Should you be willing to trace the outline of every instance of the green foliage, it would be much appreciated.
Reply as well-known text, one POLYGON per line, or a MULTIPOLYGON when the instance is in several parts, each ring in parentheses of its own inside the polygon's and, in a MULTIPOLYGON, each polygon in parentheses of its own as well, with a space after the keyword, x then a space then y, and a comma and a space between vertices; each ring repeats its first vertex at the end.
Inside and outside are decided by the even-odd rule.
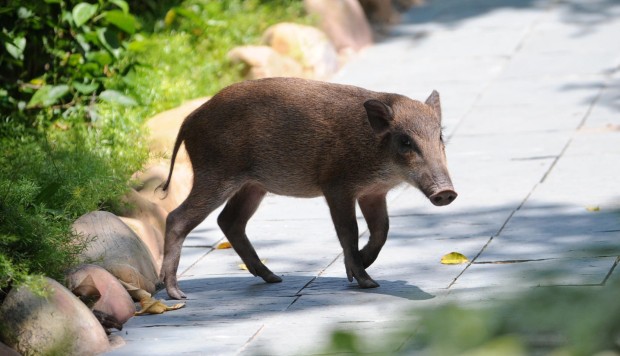
POLYGON ((192 98, 211 94, 240 78, 238 72, 227 63, 226 54, 235 45, 257 43, 263 30, 275 22, 299 19, 302 15, 302 2, 290 0, 186 0, 9 0, 0 4, 0 142, 3 151, 0 157, 0 302, 7 286, 18 282, 37 286, 36 273, 59 278, 64 269, 72 264, 84 243, 71 232, 71 223, 82 214, 99 209, 117 211, 131 175, 142 167, 148 156, 142 123, 146 117, 192 98))
POLYGON ((402 325, 400 331, 362 340, 355 333, 341 330, 334 332, 331 343, 326 353, 364 354, 370 350, 375 354, 406 355, 415 354, 436 355, 591 355, 610 351, 620 353, 620 301, 618 297, 620 284, 616 283, 603 287, 544 287, 533 289, 497 305, 474 309, 465 308, 450 304, 415 312, 417 321, 402 325))
POLYGON ((63 130, 54 130, 45 134, 24 136, 20 139, 2 138, 3 154, 0 159, 0 287, 11 281, 25 282, 28 274, 43 274, 53 277, 59 277, 61 272, 74 262, 76 255, 81 249, 80 239, 71 232, 70 225, 78 217, 86 212, 103 209, 113 211, 119 208, 119 198, 127 192, 127 178, 140 168, 146 156, 146 150, 129 149, 131 142, 138 139, 137 135, 128 134, 113 125, 105 125, 103 129, 88 128, 82 124, 63 130))
MULTIPOLYGON (((0 85, 3 89, 0 93, 0 114, 3 120, 32 127, 50 123, 34 121, 42 110, 45 117, 53 122, 63 110, 66 116, 76 109, 86 108, 84 117, 88 122, 96 119, 95 103, 98 95, 112 88, 110 82, 116 77, 126 74, 135 64, 125 54, 128 41, 140 26, 139 21, 130 13, 128 4, 123 0, 100 0, 96 3, 81 2, 74 0, 35 0, 21 1, 11 0, 0 7, 0 23, 4 24, 0 34, 4 44, 0 50, 0 85)), ((118 104, 136 101, 120 97, 118 104)), ((119 89, 116 82, 113 89, 119 89)), ((119 98, 118 94, 112 100, 119 98)))
POLYGON ((212 95, 224 87, 242 79, 240 75, 240 69, 232 67, 227 58, 227 53, 235 46, 259 43, 262 34, 266 28, 278 22, 287 21, 308 21, 303 15, 303 5, 301 1, 287 0, 271 0, 267 1, 247 0, 189 0, 181 2, 165 1, 149 7, 150 11, 158 13, 158 17, 144 19, 144 30, 153 32, 137 36, 128 46, 132 60, 140 64, 130 73, 122 78, 123 82, 133 82, 131 93, 134 98, 140 98, 141 106, 127 109, 134 115, 148 116, 175 106, 188 99, 212 95))

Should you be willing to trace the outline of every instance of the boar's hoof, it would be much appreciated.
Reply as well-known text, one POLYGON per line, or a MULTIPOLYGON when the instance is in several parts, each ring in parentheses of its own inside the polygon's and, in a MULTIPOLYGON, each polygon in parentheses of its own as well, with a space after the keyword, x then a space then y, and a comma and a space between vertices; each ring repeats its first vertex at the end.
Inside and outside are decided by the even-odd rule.
POLYGON ((184 299, 188 298, 186 296, 180 289, 176 288, 167 288, 167 292, 170 298, 177 300, 184 299))
POLYGON ((448 205, 453 202, 456 198, 457 197, 457 193, 452 190, 444 190, 431 195, 429 198, 434 205, 437 206, 443 206, 448 205))
POLYGON ((166 285, 166 290, 170 298, 175 300, 186 299, 186 295, 182 292, 176 283, 173 284, 175 285, 166 285))
POLYGON ((358 280, 358 284, 360 288, 365 289, 376 288, 380 286, 378 283, 371 279, 366 279, 364 280, 358 280))
POLYGON ((170 298, 176 300, 185 299, 187 298, 185 294, 179 289, 177 288, 173 288, 175 289, 167 289, 167 292, 170 298))
POLYGON ((265 282, 270 283, 278 283, 282 282, 282 278, 278 276, 273 273, 271 273, 264 276, 261 276, 265 282))

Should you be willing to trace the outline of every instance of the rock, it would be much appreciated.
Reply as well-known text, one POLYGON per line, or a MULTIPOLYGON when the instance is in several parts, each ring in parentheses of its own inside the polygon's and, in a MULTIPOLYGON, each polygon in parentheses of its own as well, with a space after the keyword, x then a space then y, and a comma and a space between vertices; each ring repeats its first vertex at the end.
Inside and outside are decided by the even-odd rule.
POLYGON ((120 336, 115 334, 109 334, 108 337, 110 344, 111 351, 112 350, 117 349, 122 347, 126 345, 126 343, 124 339, 120 336))
POLYGON ((91 263, 103 267, 117 278, 127 283, 147 291, 153 295, 160 283, 154 260, 146 246, 135 233, 119 218, 113 214, 101 211, 86 213, 74 222, 73 226, 74 232, 95 240, 89 242, 86 249, 81 253, 80 260, 84 263, 91 263))
POLYGON ((135 314, 135 306, 132 299, 126 290, 121 284, 118 279, 100 266, 89 264, 77 266, 66 274, 65 286, 81 299, 99 296, 90 308, 95 311, 103 313, 114 318, 121 326, 135 314))
MULTIPOLYGON (((143 195, 132 189, 123 199, 128 204, 126 209, 120 212, 123 216, 119 217, 140 239, 148 249, 152 257, 155 264, 155 271, 158 276, 164 256, 164 235, 166 232, 166 217, 168 217, 168 212, 161 206, 151 201, 143 195)), ((152 195, 157 194, 154 187, 152 195)), ((163 202, 158 200, 160 204, 163 202)))
MULTIPOLYGON (((149 148, 152 155, 159 156, 169 155, 173 150, 174 144, 181 124, 185 118, 192 112, 206 102, 210 98, 200 98, 186 102, 173 109, 162 112, 154 116, 146 122, 147 127, 149 131, 149 148)), ((188 158, 184 149, 180 149, 177 158, 177 163, 180 161, 187 161, 188 158)))
POLYGON ((263 36, 263 43, 268 45, 281 54, 292 58, 301 64, 304 72, 304 76, 309 78, 324 79, 334 74, 338 69, 339 60, 338 55, 333 45, 325 34, 321 31, 313 27, 291 23, 281 23, 272 26, 267 29, 263 36))
POLYGON ((83 303, 61 284, 49 278, 45 278, 45 290, 48 296, 42 296, 35 294, 26 286, 13 288, 0 308, 0 338, 10 347, 22 354, 36 355, 96 355, 104 352, 110 348, 106 333, 90 310, 83 303))
POLYGON ((290 58, 279 53, 272 48, 267 46, 243 46, 235 48, 228 53, 228 57, 232 63, 236 64, 240 63, 245 64, 242 75, 247 79, 257 79, 271 77, 302 77, 304 73, 301 64, 290 58))
POLYGON ((123 199, 124 203, 127 203, 126 208, 122 209, 119 215, 139 220, 154 227, 163 235, 165 232, 165 225, 168 212, 160 206, 150 201, 142 196, 136 191, 132 189, 123 199))
POLYGON ((304 0, 304 5, 306 10, 310 15, 314 15, 319 18, 321 30, 326 33, 339 53, 351 51, 356 52, 367 46, 372 45, 373 41, 372 31, 364 12, 358 0, 304 0))
POLYGON ((164 240, 163 233, 152 225, 143 221, 137 219, 125 217, 119 217, 144 243, 149 250, 154 260, 157 274, 159 274, 163 260, 163 256, 164 240))
POLYGON ((20 356, 20 354, 16 351, 5 344, 1 342, 0 343, 0 355, 7 356, 20 356))
MULTIPOLYGON (((166 163, 153 162, 143 171, 135 173, 133 179, 139 183, 135 187, 139 194, 147 200, 161 207, 167 212, 174 210, 188 195, 193 183, 193 172, 187 154, 182 145, 177 156, 170 186, 166 194, 155 189, 167 179, 170 159, 166 159, 166 163)), ((149 140, 149 145, 152 156, 157 157, 163 157, 172 153, 179 129, 186 116, 206 102, 210 98, 201 98, 187 102, 176 108, 158 114, 149 119, 146 124, 150 133, 149 140)))
POLYGON ((193 171, 190 164, 176 161, 174 169, 172 179, 167 192, 163 192, 157 189, 167 178, 169 170, 169 162, 165 163, 156 163, 149 166, 142 172, 138 172, 131 178, 138 183, 135 187, 140 195, 149 201, 162 207, 166 212, 170 212, 180 205, 188 196, 193 184, 193 171))

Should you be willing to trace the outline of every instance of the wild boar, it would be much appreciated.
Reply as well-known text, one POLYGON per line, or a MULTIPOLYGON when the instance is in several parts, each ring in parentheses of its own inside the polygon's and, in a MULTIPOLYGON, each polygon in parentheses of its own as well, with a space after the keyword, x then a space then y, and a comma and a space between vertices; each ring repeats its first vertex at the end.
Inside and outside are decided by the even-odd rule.
POLYGON ((350 282, 355 278, 361 288, 372 288, 380 286, 365 271, 374 262, 386 240, 389 225, 386 204, 386 193, 401 182, 409 183, 423 192, 435 206, 449 205, 457 196, 448 173, 441 126, 441 112, 439 94, 434 90, 424 103, 396 94, 376 92, 352 86, 292 78, 271 78, 234 84, 224 89, 188 116, 182 124, 173 150, 169 176, 161 188, 165 191, 168 187, 179 147, 184 143, 194 171, 194 182, 191 192, 185 201, 167 217, 163 263, 161 277, 171 298, 178 299, 186 297, 179 288, 176 276, 183 242, 187 234, 220 205, 227 202, 218 219, 218 224, 251 273, 270 283, 281 282, 281 278, 268 269, 260 260, 245 232, 246 225, 267 192, 294 197, 325 197, 343 251, 347 276, 350 282), (360 250, 358 246, 358 229, 355 212, 357 201, 370 229, 369 243, 360 250))

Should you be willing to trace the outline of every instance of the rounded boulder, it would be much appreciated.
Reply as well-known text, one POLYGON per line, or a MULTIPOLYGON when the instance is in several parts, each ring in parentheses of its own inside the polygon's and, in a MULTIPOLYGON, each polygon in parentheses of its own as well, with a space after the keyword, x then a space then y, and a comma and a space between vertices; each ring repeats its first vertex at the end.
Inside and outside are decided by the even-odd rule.
POLYGON ((135 305, 129 294, 117 278, 106 270, 99 266, 90 264, 87 264, 76 267, 67 273, 65 281, 67 288, 77 295, 85 297, 97 297, 96 302, 92 305, 91 309, 105 314, 114 318, 115 321, 122 325, 134 315, 135 311, 135 305))
POLYGON ((108 271, 117 278, 124 282, 154 294, 160 284, 154 260, 148 248, 134 232, 118 217, 112 213, 101 211, 95 211, 83 215, 74 222, 73 227, 75 232, 90 240, 80 256, 81 262, 99 265, 108 271))
POLYGON ((68 355, 96 355, 104 352, 110 348, 108 339, 104 330, 89 308, 61 284, 49 278, 45 278, 43 289, 44 293, 34 293, 27 285, 14 288, 10 291, 0 309, 0 338, 8 346, 20 353, 26 355, 45 355, 49 354, 68 355))
POLYGON ((304 73, 304 77, 320 79, 326 79, 337 72, 339 65, 339 59, 336 50, 325 33, 314 27, 292 23, 279 23, 268 28, 263 35, 263 43, 270 46, 276 51, 283 55, 293 58, 302 65, 304 73))

